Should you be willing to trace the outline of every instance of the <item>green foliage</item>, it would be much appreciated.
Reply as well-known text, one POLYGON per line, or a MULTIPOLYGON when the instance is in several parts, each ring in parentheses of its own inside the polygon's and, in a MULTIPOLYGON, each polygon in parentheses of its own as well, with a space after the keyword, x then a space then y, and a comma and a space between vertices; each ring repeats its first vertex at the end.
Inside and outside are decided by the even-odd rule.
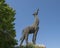
POLYGON ((17 42, 15 38, 16 34, 16 32, 14 28, 15 28, 14 25, 15 25, 14 20, 15 20, 14 15, 15 17, 15 9, 14 11, 11 7, 10 8, 8 4, 6 4, 4 0, 0 0, 0 48, 13 48, 15 44, 16 46, 17 42))

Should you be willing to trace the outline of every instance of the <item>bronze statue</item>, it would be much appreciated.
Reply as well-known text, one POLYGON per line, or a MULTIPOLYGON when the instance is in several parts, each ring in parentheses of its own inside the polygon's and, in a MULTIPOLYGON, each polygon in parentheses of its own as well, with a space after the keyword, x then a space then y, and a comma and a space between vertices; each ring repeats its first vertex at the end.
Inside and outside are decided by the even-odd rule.
POLYGON ((39 9, 37 9, 37 11, 33 13, 34 19, 35 19, 33 24, 32 25, 27 27, 24 29, 23 28, 23 32, 22 30, 23 34, 21 38, 19 39, 21 40, 20 47, 25 39, 26 41, 26 46, 28 43, 28 38, 29 34, 33 34, 33 36, 32 40, 33 44, 36 44, 36 38, 39 28, 39 22, 38 13, 39 9))

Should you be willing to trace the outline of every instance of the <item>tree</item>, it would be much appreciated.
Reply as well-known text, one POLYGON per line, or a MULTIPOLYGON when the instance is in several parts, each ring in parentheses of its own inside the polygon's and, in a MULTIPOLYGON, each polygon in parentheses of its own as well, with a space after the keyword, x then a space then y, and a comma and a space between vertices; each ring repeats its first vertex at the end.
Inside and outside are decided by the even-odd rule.
POLYGON ((13 47, 17 44, 17 40, 15 39, 16 35, 15 26, 14 28, 15 22, 14 24, 15 16, 15 10, 12 9, 14 8, 9 7, 9 5, 5 3, 5 0, 0 0, 0 48, 15 48, 13 47))

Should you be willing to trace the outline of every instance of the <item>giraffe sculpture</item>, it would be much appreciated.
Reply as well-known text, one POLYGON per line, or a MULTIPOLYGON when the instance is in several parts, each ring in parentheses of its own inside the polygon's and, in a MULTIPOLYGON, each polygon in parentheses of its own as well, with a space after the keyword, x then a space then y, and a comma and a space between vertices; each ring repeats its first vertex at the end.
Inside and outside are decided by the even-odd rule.
POLYGON ((34 19, 35 19, 33 24, 32 25, 25 28, 24 28, 22 32, 23 32, 23 34, 21 38, 19 39, 21 40, 20 47, 25 39, 26 41, 26 46, 28 43, 28 38, 29 34, 33 34, 33 36, 32 40, 33 44, 36 44, 36 38, 39 28, 39 22, 38 13, 39 9, 37 9, 37 11, 33 13, 34 19))

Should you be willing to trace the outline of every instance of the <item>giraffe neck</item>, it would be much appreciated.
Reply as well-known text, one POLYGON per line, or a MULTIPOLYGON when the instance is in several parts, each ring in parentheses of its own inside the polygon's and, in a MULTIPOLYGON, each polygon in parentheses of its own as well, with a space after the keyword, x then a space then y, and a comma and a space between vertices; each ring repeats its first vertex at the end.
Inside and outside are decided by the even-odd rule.
POLYGON ((35 18, 34 23, 33 22, 32 26, 39 26, 39 20, 38 16, 33 17, 35 18))

